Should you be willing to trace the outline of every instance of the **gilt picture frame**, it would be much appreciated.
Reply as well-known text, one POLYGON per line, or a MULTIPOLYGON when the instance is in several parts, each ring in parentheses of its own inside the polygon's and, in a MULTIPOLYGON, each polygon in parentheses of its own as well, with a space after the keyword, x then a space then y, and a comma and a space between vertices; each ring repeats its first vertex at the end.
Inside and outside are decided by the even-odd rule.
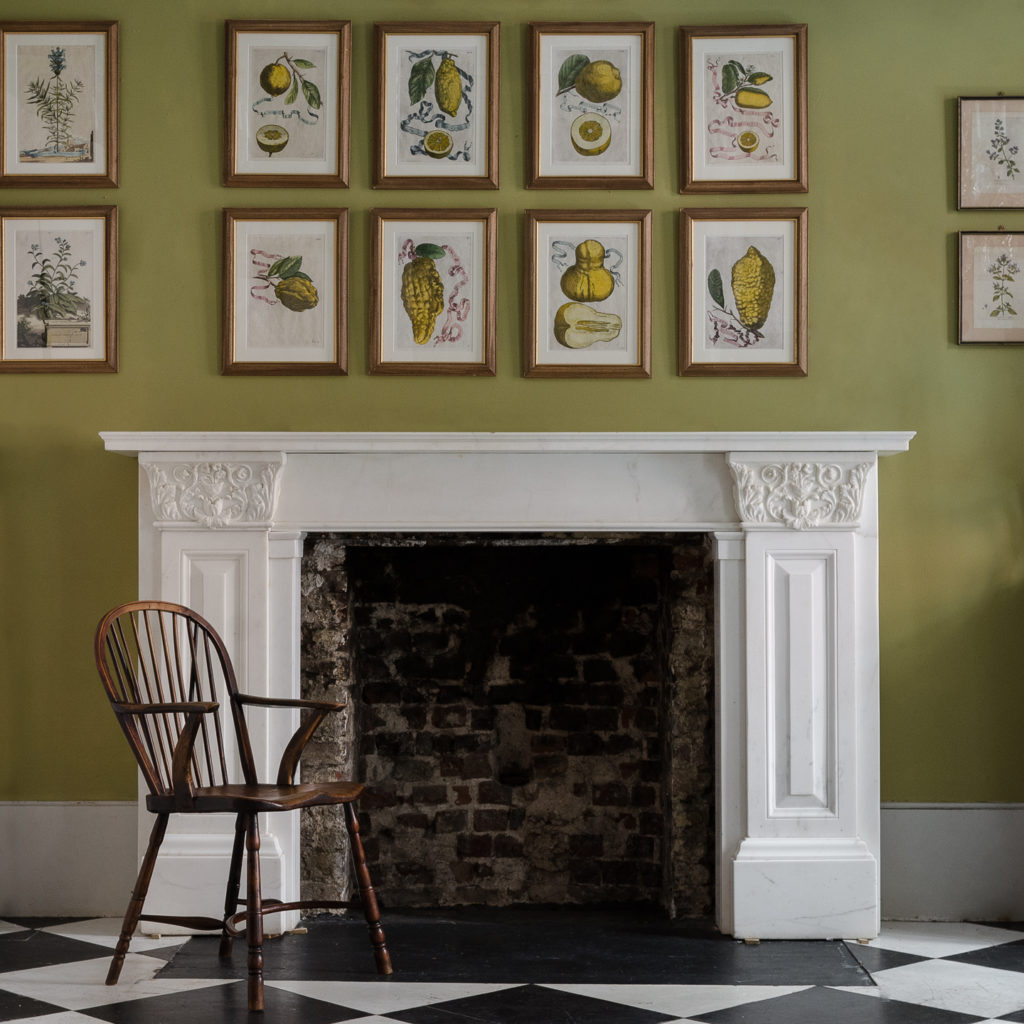
POLYGON ((117 208, 113 206, 79 207, 24 207, 0 209, 0 372, 23 373, 76 372, 114 372, 118 369, 117 318, 117 208))
POLYGON ((337 188, 348 187, 351 78, 351 23, 347 21, 230 21, 226 21, 226 82, 223 184, 227 186, 260 187, 274 186, 337 188))
POLYGON ((251 208, 223 210, 223 291, 222 374, 227 375, 343 375, 347 373, 348 298, 347 294, 348 210, 340 208, 251 208))
POLYGON ((965 231, 958 234, 959 262, 959 290, 958 343, 962 345, 979 344, 1024 344, 1024 275, 1020 272, 1024 264, 1024 233, 1007 231, 965 231))
POLYGON ((0 84, 3 94, 0 110, 2 145, 0 149, 0 186, 51 187, 117 187, 119 180, 118 143, 119 99, 119 26, 117 21, 79 21, 57 22, 0 22, 0 84))
POLYGON ((374 25, 376 62, 374 188, 427 189, 464 188, 497 189, 499 184, 499 81, 500 27, 498 22, 387 22, 374 25))
POLYGON ((685 193, 779 193, 808 191, 807 92, 807 25, 684 27, 680 30, 681 70, 680 108, 683 113, 680 192, 685 193))
POLYGON ((497 212, 493 209, 371 209, 372 265, 371 318, 369 372, 374 375, 494 376, 496 372, 496 306, 497 212))
POLYGON ((651 210, 528 210, 525 215, 524 346, 524 376, 530 378, 650 378, 651 370, 651 210))
POLYGON ((1024 209, 1024 110, 1024 96, 998 97, 958 97, 958 180, 957 209, 1024 209))
POLYGON ((528 188, 574 189, 593 188, 649 189, 654 185, 653 111, 654 82, 654 24, 649 22, 577 23, 533 23, 529 24, 530 142, 528 148, 528 188))
POLYGON ((683 209, 680 232, 681 305, 679 373, 683 376, 807 376, 807 209, 766 207, 750 209, 683 209))

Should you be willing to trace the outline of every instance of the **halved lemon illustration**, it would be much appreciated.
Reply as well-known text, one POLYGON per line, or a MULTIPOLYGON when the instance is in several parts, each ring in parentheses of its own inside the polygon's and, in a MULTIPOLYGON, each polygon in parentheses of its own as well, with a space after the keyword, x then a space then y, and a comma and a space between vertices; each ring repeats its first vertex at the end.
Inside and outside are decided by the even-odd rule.
POLYGON ((451 153, 453 146, 452 136, 446 131, 439 129, 434 129, 428 133, 424 139, 424 148, 428 155, 438 159, 446 157, 451 153))
POLYGON ((759 137, 754 131, 746 130, 739 134, 737 138, 737 143, 742 152, 749 153, 757 149, 759 142, 759 137))
POLYGON ((256 142, 259 148, 269 155, 279 152, 286 146, 289 140, 289 133, 280 125, 264 125, 256 132, 256 142))
POLYGON ((574 149, 582 155, 589 156, 599 155, 607 149, 611 141, 611 129, 608 120, 600 114, 594 113, 587 113, 576 118, 571 127, 571 139, 574 149))

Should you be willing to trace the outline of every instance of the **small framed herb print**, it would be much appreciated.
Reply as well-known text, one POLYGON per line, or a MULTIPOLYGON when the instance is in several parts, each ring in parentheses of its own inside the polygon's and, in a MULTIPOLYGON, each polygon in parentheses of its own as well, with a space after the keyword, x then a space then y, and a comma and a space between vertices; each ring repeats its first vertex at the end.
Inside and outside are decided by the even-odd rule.
POLYGON ((805 208, 682 210, 681 241, 681 293, 683 297, 680 339, 680 374, 698 376, 807 376, 807 212, 805 208))
POLYGON ((224 374, 299 375, 345 374, 347 370, 347 278, 348 212, 344 209, 225 209, 223 216, 224 242, 224 314, 221 369, 224 374))
POLYGON ((370 374, 491 376, 495 375, 496 295, 496 213, 495 209, 387 210, 371 210, 373 286, 371 300, 372 316, 370 374))
POLYGON ((230 186, 275 186, 348 187, 351 58, 350 21, 227 21, 226 26, 227 87, 224 156, 224 184, 230 186))
POLYGON ((1024 232, 994 232, 960 232, 959 239, 960 287, 959 294, 959 344, 987 343, 1024 344, 1024 232))
POLYGON ((3 97, 0 107, 3 140, 0 185, 31 186, 117 187, 118 179, 118 22, 0 22, 0 80, 3 97))
POLYGON ((653 124, 654 24, 636 23, 535 23, 530 25, 530 131, 528 186, 535 188, 653 188, 653 124))
POLYGON ((808 188, 807 131, 807 25, 745 27, 731 26, 688 28, 681 29, 682 71, 681 107, 684 113, 681 192, 688 193, 775 192, 806 192, 808 188))
POLYGON ((373 181, 374 188, 498 188, 499 26, 497 22, 423 23, 380 23, 375 25, 376 71, 375 109, 376 141, 373 181))
POLYGON ((1000 97, 962 97, 958 100, 959 122, 958 209, 1024 208, 1024 97, 1000 97))
POLYGON ((650 318, 651 211, 533 210, 526 212, 526 244, 524 370, 525 377, 572 378, 647 378, 651 377, 650 318))
POLYGON ((117 208, 105 207, 15 208, 0 211, 0 372, 112 372, 117 370, 117 208))

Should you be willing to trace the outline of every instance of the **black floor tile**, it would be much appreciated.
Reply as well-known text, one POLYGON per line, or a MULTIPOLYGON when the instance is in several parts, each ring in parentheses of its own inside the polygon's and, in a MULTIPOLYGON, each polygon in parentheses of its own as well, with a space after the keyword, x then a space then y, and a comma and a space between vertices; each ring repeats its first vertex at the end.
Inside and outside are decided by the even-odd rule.
POLYGON ((963 1024, 980 1021, 981 1017, 864 995, 841 992, 828 988, 812 988, 800 992, 699 1015, 692 1019, 708 1024, 963 1024))
MULTIPOLYGON (((393 914, 383 921, 398 981, 526 983, 711 984, 873 985, 869 975, 842 942, 809 941, 765 942, 752 946, 657 916, 598 914, 569 911, 558 915, 491 911, 484 914, 393 914)), ((307 935, 288 935, 265 945, 265 974, 270 979, 319 980, 371 980, 377 977, 364 923, 358 919, 320 919, 307 921, 307 935)), ((197 938, 190 941, 161 972, 161 977, 243 978, 245 974, 245 947, 237 941, 231 961, 218 961, 216 938, 197 938)))
POLYGON ((871 974, 886 969, 898 967, 928 959, 917 955, 875 947, 853 942, 848 942, 847 946, 850 952, 863 967, 871 974))
POLYGON ((1024 940, 987 947, 944 958, 953 961, 1011 971, 1024 972, 1024 940))
POLYGON ((247 985, 243 982, 205 988, 178 994, 152 997, 90 1008, 81 1012, 91 1017, 117 1024, 203 1024, 207 1022, 233 1022, 243 1020, 273 1024, 292 1022, 304 1024, 333 1024, 367 1016, 364 1012, 301 996, 287 991, 266 987, 264 995, 265 1009, 263 1013, 249 1013, 247 1006, 247 985))
POLYGON ((549 1022, 571 1022, 575 1024, 656 1024, 678 1018, 662 1013, 623 1005, 580 995, 529 985, 397 1012, 391 1011, 386 1016, 404 1024, 539 1024, 549 1022))
POLYGON ((8 972, 109 956, 112 952, 94 943, 84 942, 51 933, 25 930, 0 935, 0 974, 8 972))
POLYGON ((52 1005, 4 990, 0 988, 0 1021, 16 1020, 46 1015, 63 1011, 61 1007, 52 1005))

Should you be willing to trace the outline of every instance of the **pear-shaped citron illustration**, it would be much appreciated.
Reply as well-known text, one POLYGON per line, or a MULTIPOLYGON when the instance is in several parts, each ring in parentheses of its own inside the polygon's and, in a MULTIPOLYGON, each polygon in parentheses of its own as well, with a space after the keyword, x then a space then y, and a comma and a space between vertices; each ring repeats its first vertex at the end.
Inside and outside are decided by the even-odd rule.
POLYGON ((460 74, 451 56, 444 56, 435 74, 435 98, 440 109, 450 116, 455 116, 461 103, 462 97, 462 84, 460 74))
POLYGON ((732 267, 731 284, 736 303, 738 317, 743 326, 754 331, 759 330, 766 321, 771 305, 775 283, 775 273, 771 264, 755 246, 749 246, 746 253, 732 267))
POLYGON ((614 279, 610 271, 604 267, 605 247, 595 239, 588 239, 578 244, 575 251, 576 262, 563 273, 560 282, 562 291, 569 298, 577 302, 602 302, 610 296, 614 288, 614 279))
POLYGON ((431 339, 437 318, 444 306, 444 291, 442 281, 434 261, 445 254, 442 248, 431 243, 423 243, 415 248, 416 257, 404 266, 402 275, 401 296, 403 306, 410 320, 415 344, 424 345, 431 339))

